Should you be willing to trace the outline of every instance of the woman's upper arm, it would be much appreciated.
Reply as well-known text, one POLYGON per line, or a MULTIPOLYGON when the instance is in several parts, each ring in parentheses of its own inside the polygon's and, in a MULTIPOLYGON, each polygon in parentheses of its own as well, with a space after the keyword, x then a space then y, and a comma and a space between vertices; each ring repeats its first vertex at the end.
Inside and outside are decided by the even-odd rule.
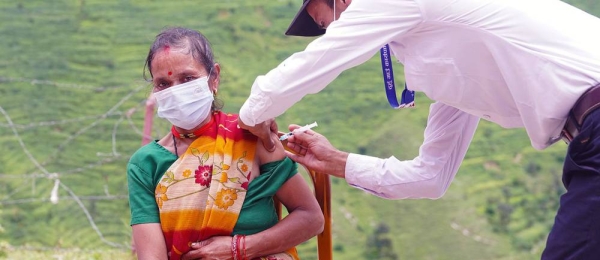
MULTIPOLYGON (((261 140, 259 138, 256 148, 256 154, 258 158, 259 162, 259 166, 270 162, 277 161, 281 160, 285 158, 285 154, 283 145, 281 142, 277 141, 275 143, 275 150, 271 152, 267 151, 264 147, 261 140)), ((271 133, 272 137, 273 138, 277 138, 278 141, 278 138, 276 133, 271 133)))
POLYGON ((312 191, 309 187, 306 181, 300 174, 296 174, 286 181, 277 192, 276 195, 280 202, 286 207, 289 212, 291 212, 297 209, 301 209, 305 211, 309 211, 322 216, 318 203, 312 191))
MULTIPOLYGON (((290 212, 297 208, 318 212, 320 213, 320 209, 311 189, 301 175, 296 173, 283 184, 277 192, 276 196, 287 209, 290 212)), ((283 160, 285 156, 284 148, 282 142, 276 142, 276 147, 275 151, 271 152, 266 151, 266 150, 259 139, 256 150, 261 165, 264 164, 275 161, 283 160)), ((277 138, 276 134, 272 133, 275 137, 273 138, 277 138)))
POLYGON ((163 259, 168 259, 166 246, 163 234, 159 223, 145 223, 143 224, 137 224, 132 226, 133 237, 135 250, 137 254, 138 259, 141 260, 150 259, 154 260, 163 259))

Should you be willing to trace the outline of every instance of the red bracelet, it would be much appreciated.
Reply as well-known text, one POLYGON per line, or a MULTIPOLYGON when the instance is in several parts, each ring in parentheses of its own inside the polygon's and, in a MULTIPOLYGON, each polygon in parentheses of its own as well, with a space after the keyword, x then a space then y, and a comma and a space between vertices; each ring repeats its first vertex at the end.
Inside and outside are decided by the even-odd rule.
POLYGON ((243 238, 243 254, 242 259, 247 260, 248 260, 246 253, 246 248, 245 235, 241 238, 243 238))
POLYGON ((240 248, 241 250, 241 238, 244 236, 242 235, 237 235, 237 243, 238 245, 237 250, 238 248, 237 255, 237 259, 241 260, 243 259, 241 255, 240 248))
POLYGON ((232 256, 234 260, 238 260, 238 252, 237 245, 238 235, 234 235, 232 238, 231 247, 232 256))

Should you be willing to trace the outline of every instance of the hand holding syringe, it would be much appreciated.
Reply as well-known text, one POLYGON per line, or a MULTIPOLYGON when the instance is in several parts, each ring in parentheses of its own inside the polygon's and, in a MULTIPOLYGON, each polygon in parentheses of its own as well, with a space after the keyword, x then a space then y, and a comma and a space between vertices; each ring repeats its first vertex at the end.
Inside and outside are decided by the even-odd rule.
MULTIPOLYGON (((314 123, 306 125, 295 130, 296 131, 298 131, 303 132, 308 130, 314 127, 318 126, 318 125, 315 121, 314 123)), ((294 134, 292 133, 294 132, 288 132, 280 137, 280 141, 286 140, 287 139, 294 134)))

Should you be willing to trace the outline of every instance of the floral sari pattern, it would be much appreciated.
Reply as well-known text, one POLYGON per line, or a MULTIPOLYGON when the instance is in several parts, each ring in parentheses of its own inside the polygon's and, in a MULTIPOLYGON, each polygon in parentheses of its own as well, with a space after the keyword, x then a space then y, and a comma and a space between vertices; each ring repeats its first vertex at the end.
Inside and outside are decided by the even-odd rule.
POLYGON ((237 127, 237 116, 218 112, 213 115, 212 125, 202 135, 192 142, 184 154, 179 157, 166 172, 156 187, 155 192, 156 202, 159 208, 161 224, 168 250, 171 254, 170 259, 180 259, 182 253, 189 251, 191 242, 204 240, 210 237, 220 235, 231 235, 243 203, 251 176, 255 175, 250 172, 252 168, 257 138, 237 127))

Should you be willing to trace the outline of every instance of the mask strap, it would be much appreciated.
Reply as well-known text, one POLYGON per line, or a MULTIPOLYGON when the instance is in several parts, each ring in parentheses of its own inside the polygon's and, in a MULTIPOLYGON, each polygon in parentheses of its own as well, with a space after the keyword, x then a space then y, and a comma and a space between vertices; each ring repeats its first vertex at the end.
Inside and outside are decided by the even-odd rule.
MULTIPOLYGON (((214 63, 213 66, 212 65, 208 75, 207 76, 207 84, 209 87, 209 91, 210 89, 210 85, 208 85, 210 78, 210 77, 212 73, 213 67, 214 69, 214 63)), ((217 91, 216 89, 213 93, 213 98, 216 97, 217 93, 217 91)))
POLYGON ((338 0, 333 0, 333 21, 336 21, 337 17, 336 19, 336 11, 335 13, 336 5, 336 1, 338 0))
POLYGON ((207 80, 209 80, 212 73, 213 67, 214 69, 214 63, 211 67, 210 71, 209 69, 209 74, 207 76, 207 80))

